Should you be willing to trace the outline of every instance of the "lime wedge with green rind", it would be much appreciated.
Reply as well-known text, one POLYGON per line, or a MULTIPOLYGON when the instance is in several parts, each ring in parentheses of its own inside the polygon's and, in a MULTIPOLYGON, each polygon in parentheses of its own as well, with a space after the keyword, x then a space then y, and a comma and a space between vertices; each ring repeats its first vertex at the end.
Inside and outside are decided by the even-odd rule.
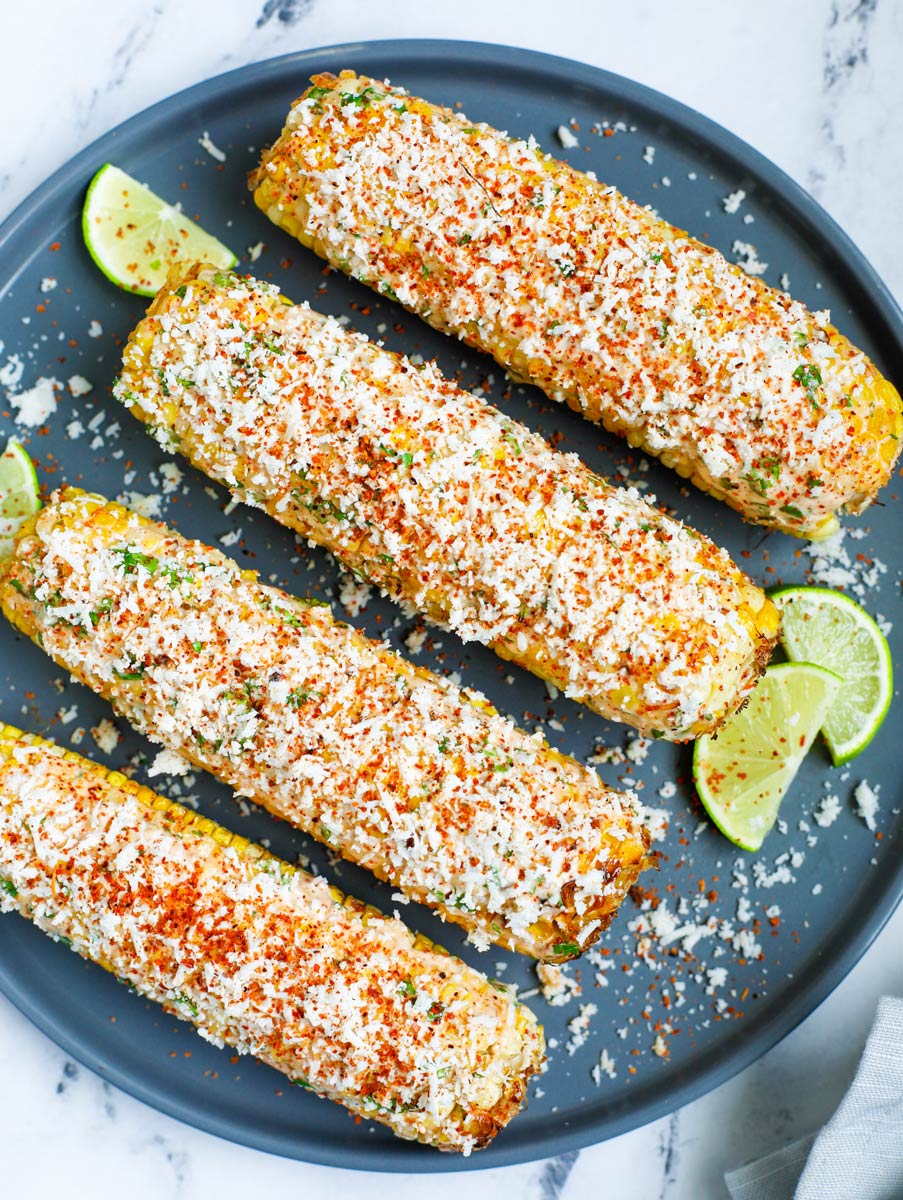
POLYGON ((110 280, 125 290, 145 296, 154 296, 165 281, 168 270, 179 261, 202 261, 224 269, 232 268, 238 260, 231 250, 162 198, 114 165, 104 164, 89 183, 82 214, 82 230, 86 247, 97 265, 110 280))
POLYGON ((14 535, 25 520, 36 513, 41 507, 39 483, 34 466, 28 453, 18 440, 10 439, 0 457, 0 559, 7 557, 12 551, 14 535))
POLYGON ((835 765, 843 765, 862 752, 874 737, 888 710, 893 694, 893 672, 890 651, 886 639, 872 617, 850 597, 831 589, 801 586, 781 589, 771 595, 782 615, 781 642, 790 660, 817 663, 841 676, 844 683, 826 719, 823 731, 835 765))
POLYGON ((776 820, 780 805, 813 741, 822 726, 843 684, 842 678, 823 667, 808 663, 783 663, 770 666, 757 683, 745 706, 726 721, 716 734, 703 735, 694 744, 693 773, 696 790, 711 819, 726 837, 745 850, 757 851, 776 820))

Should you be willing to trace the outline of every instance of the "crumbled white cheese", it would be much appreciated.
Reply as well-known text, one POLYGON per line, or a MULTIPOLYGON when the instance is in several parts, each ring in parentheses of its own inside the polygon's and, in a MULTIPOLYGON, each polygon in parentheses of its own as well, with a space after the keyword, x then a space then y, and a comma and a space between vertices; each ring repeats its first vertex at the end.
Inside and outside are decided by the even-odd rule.
POLYGON ((102 336, 103 330, 101 323, 96 320, 91 320, 88 330, 88 336, 95 339, 102 336))
POLYGON ((874 831, 876 827, 875 817, 879 809, 878 794, 880 790, 880 785, 875 785, 874 789, 864 779, 856 787, 854 791, 854 799, 856 803, 856 812, 865 822, 870 831, 874 831))
POLYGON ((563 965, 538 963, 536 967, 536 973, 539 980, 541 993, 550 1006, 564 1006, 581 993, 582 989, 578 981, 567 973, 563 965))
POLYGON ((242 534, 242 530, 240 529, 231 530, 220 536, 219 541, 222 545, 228 548, 236 544, 240 541, 242 534))
POLYGON ((93 384, 82 375, 76 374, 69 377, 68 381, 68 386, 71 393, 74 397, 79 397, 87 394, 93 390, 93 384))
POLYGON ((841 812, 842 806, 838 796, 833 794, 827 794, 820 800, 819 805, 813 815, 814 822, 822 828, 828 828, 833 824, 841 812))
POLYGON ((250 262, 254 263, 260 258, 265 248, 265 244, 263 241, 259 241, 248 248, 247 251, 250 262))
POLYGON ((65 725, 70 723, 76 719, 78 714, 78 705, 73 705, 68 708, 62 708, 57 712, 57 716, 61 723, 65 725))
POLYGON ((57 278, 50 276, 42 278, 40 285, 40 291, 44 294, 48 293, 55 289, 58 285, 57 278))
POLYGON ((567 1053, 571 1056, 587 1041, 591 1019, 598 1011, 597 1006, 591 1002, 580 1006, 579 1013, 567 1023, 567 1027, 571 1036, 566 1044, 567 1053))
POLYGON ((143 517, 150 518, 156 518, 161 515, 162 499, 159 494, 145 494, 135 491, 128 491, 118 500, 143 517))
POLYGON ((616 1076, 615 1060, 609 1054, 607 1050, 603 1049, 600 1054, 599 1061, 591 1070, 591 1077, 598 1087, 601 1083, 601 1078, 603 1074, 613 1080, 616 1076))
POLYGON ((171 776, 185 776, 191 769, 191 764, 177 753, 164 749, 157 753, 152 763, 148 769, 148 777, 153 777, 163 774, 171 776))
POLYGON ((41 426, 54 411, 57 403, 55 392, 61 385, 56 379, 39 377, 33 388, 17 394, 9 396, 9 403, 16 411, 15 422, 30 428, 41 426))
POLYGON ((722 205, 725 212, 729 214, 733 214, 737 212, 746 197, 746 192, 742 189, 738 189, 728 194, 722 201, 722 205))
POLYGON ((764 274, 769 264, 758 259, 756 247, 751 243, 736 238, 732 245, 732 252, 737 262, 746 273, 753 276, 760 276, 764 274))
POLYGON ((409 653, 413 656, 419 654, 422 650, 428 635, 425 625, 418 625, 409 631, 404 640, 404 643, 409 653))
POLYGON ((201 146, 211 157, 220 162, 226 161, 226 154, 216 146, 210 137, 208 131, 205 130, 202 136, 197 139, 201 146))
POLYGON ((118 744, 120 735, 117 726, 107 718, 103 718, 96 726, 91 728, 92 737, 100 750, 106 754, 111 754, 118 744))
POLYGON ((339 600, 344 610, 352 619, 357 617, 367 605, 372 597, 372 589, 370 584, 358 579, 350 573, 343 573, 340 580, 339 589, 339 600))
POLYGON ((563 147, 567 149, 573 148, 579 145, 579 140, 569 127, 565 125, 559 125, 557 132, 558 139, 563 147))
POLYGON ((177 464, 173 462, 165 462, 159 467, 159 472, 162 482, 161 489, 164 496, 170 495, 179 489, 184 477, 183 472, 177 464))
POLYGON ((651 145, 646 145, 642 158, 645 163, 649 165, 653 165, 655 154, 655 147, 651 145))

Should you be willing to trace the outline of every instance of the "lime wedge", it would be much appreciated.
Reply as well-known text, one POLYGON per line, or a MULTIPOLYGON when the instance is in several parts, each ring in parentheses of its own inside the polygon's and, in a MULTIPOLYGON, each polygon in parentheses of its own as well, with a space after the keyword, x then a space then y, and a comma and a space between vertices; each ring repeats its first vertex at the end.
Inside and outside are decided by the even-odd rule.
POLYGON ((835 765, 842 765, 860 753, 874 737, 888 710, 893 692, 892 661, 887 641, 873 619, 852 599, 833 590, 814 587, 792 587, 777 591, 771 596, 782 615, 782 643, 790 660, 817 663, 842 677, 844 683, 827 717, 823 730, 835 765))
POLYGON ((10 439, 0 457, 0 559, 7 557, 12 551, 14 535, 24 520, 38 511, 41 507, 38 478, 28 453, 16 439, 10 439))
POLYGON ((123 289, 146 296, 154 296, 162 285, 171 266, 176 262, 201 260, 224 269, 234 266, 238 260, 232 251, 171 205, 117 167, 107 163, 95 174, 87 190, 82 215, 82 232, 89 253, 106 276, 123 289))
POLYGON ((757 851, 776 820, 781 802, 842 686, 842 678, 820 666, 807 663, 781 663, 767 668, 745 706, 729 718, 716 735, 705 734, 694 743, 693 773, 696 789, 710 817, 725 836, 745 850, 757 851))

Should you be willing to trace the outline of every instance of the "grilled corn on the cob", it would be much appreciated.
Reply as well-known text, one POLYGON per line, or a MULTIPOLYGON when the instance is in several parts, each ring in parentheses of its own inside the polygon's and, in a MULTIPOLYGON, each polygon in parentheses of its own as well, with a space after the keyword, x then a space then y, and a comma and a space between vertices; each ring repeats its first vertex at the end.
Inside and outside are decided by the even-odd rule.
POLYGON ((542 1033, 533 1016, 475 971, 393 920, 263 851, 259 847, 119 774, 0 723, 0 912, 17 912, 195 1026, 206 1040, 255 1055, 300 1085, 388 1126, 401 1137, 464 1153, 485 1144, 515 1115, 544 1052, 542 1033))
POLYGON ((813 313, 725 260, 723 256, 588 176, 542 153, 533 139, 521 141, 375 80, 347 72, 319 75, 292 108, 282 135, 250 178, 257 204, 270 218, 334 265, 400 302, 433 324, 492 354, 509 370, 654 455, 752 521, 808 537, 825 537, 836 529, 838 511, 860 512, 890 477, 903 437, 900 396, 870 361, 830 324, 827 312, 813 313))
POLYGON ((261 584, 224 555, 97 497, 72 489, 58 494, 19 534, 12 557, 0 565, 0 604, 8 618, 65 668, 110 701, 136 728, 423 903, 465 927, 478 946, 492 941, 547 959, 571 958, 599 936, 644 865, 649 839, 634 801, 604 787, 594 773, 518 729, 474 693, 466 693, 332 619, 329 608, 261 584))
POLYGON ((778 620, 773 603, 709 541, 652 508, 632 490, 612 488, 577 461, 444 379, 428 364, 417 367, 303 306, 290 306, 273 286, 198 265, 174 273, 130 338, 116 393, 168 448, 178 448, 197 466, 296 531, 330 548, 349 568, 468 639, 482 641, 607 717, 628 722, 647 735, 685 738, 714 728, 749 693, 773 646, 778 620))

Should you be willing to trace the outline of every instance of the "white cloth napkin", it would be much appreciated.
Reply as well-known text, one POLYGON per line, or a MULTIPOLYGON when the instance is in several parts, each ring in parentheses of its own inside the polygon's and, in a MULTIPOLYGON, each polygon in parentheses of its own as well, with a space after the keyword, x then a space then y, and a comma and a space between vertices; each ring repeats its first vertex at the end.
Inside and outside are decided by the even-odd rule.
POLYGON ((903 1196, 903 1000, 885 996, 881 1001, 853 1084, 831 1120, 818 1134, 801 1139, 764 1158, 727 1173, 724 1178, 733 1200, 901 1200, 903 1196))

